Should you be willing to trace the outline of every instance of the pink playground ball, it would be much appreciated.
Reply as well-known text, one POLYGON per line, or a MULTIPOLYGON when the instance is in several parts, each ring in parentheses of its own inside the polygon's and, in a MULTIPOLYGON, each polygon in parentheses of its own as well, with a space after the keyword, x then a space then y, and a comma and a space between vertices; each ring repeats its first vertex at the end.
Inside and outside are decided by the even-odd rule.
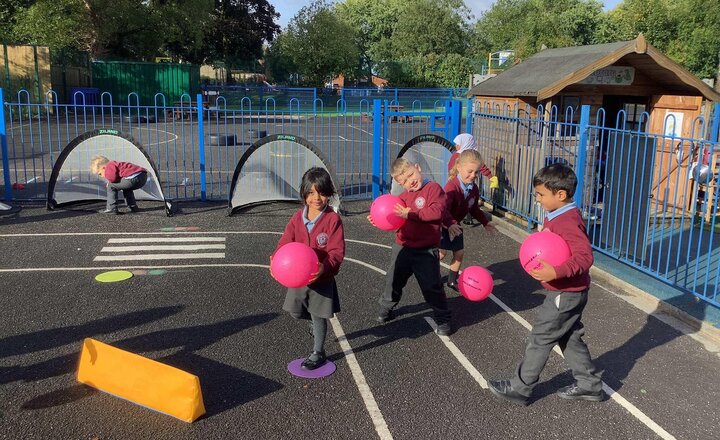
POLYGON ((492 292, 494 284, 491 273, 485 268, 478 266, 470 266, 463 270, 458 280, 458 286, 461 294, 467 299, 471 301, 481 301, 487 298, 492 292))
POLYGON ((527 272, 540 268, 539 259, 545 260, 553 266, 557 266, 567 261, 571 254, 570 248, 563 238, 553 232, 547 231, 542 231, 529 235, 523 242, 520 248, 519 255, 520 262, 523 268, 527 272))
POLYGON ((404 202, 397 196, 389 194, 385 194, 375 199, 372 204, 370 209, 370 213, 373 223, 380 229, 384 231, 393 231, 398 229, 404 225, 406 219, 399 217, 395 214, 395 205, 398 204, 405 206, 404 202))
POLYGON ((296 242, 292 242, 282 246, 274 255, 271 262, 271 272, 274 278, 282 285, 289 288, 297 288, 307 286, 313 274, 317 273, 319 260, 314 250, 306 244, 296 242))

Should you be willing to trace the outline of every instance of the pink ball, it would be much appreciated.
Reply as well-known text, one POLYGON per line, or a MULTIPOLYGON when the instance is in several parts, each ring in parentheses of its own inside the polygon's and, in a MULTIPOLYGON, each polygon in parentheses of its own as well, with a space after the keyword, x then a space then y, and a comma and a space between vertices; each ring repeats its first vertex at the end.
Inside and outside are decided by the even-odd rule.
POLYGON ((314 250, 306 244, 296 242, 292 242, 282 246, 274 255, 271 262, 271 273, 276 280, 285 287, 292 288, 297 288, 306 286, 312 277, 318 270, 318 257, 314 250))
POLYGON ((384 231, 393 231, 398 229, 404 225, 406 219, 400 217, 395 214, 395 205, 398 204, 405 206, 404 202, 397 196, 390 194, 386 194, 380 196, 373 201, 370 210, 370 215, 375 226, 384 231))
POLYGON ((519 255, 520 262, 525 271, 529 272, 532 270, 539 269, 541 266, 538 261, 542 259, 554 266, 562 265, 572 255, 569 247, 565 240, 557 234, 549 231, 542 231, 529 235, 523 242, 520 248, 519 255))
POLYGON ((463 270, 458 280, 458 286, 461 294, 467 299, 471 301, 481 301, 487 298, 492 292, 494 284, 491 273, 485 268, 478 266, 470 266, 463 270))

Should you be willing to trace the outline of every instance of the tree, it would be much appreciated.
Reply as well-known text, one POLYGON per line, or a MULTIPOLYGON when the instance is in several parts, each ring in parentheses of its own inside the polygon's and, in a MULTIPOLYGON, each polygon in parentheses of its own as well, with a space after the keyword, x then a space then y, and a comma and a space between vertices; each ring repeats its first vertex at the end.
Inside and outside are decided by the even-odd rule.
POLYGON ((69 48, 81 50, 87 49, 91 40, 90 33, 81 30, 90 28, 91 24, 85 8, 80 0, 42 0, 21 9, 16 9, 13 21, 14 25, 12 30, 13 40, 23 43, 30 44, 47 45, 52 50, 69 48))
POLYGON ((702 78, 715 78, 720 81, 718 69, 720 49, 720 11, 715 0, 683 0, 672 13, 677 16, 678 24, 678 31, 675 39, 669 43, 668 55, 702 78))
POLYGON ((525 58, 539 51, 544 46, 550 48, 589 44, 595 43, 594 36, 602 20, 602 4, 595 0, 498 0, 489 10, 485 12, 476 25, 473 53, 490 52, 512 48, 518 58, 525 58))
POLYGON ((154 3, 158 9, 162 20, 164 41, 161 49, 164 55, 168 55, 176 59, 201 64, 206 61, 207 55, 204 50, 208 32, 212 31, 211 26, 212 22, 211 17, 214 10, 214 0, 164 0, 154 3))
POLYGON ((456 0, 416 0, 411 2, 402 10, 397 18, 398 22, 392 35, 392 55, 396 58, 418 55, 464 53, 467 45, 468 35, 464 21, 469 18, 469 12, 462 1, 456 0))
POLYGON ((666 50, 677 34, 678 23, 676 13, 671 10, 669 0, 625 0, 607 14, 613 23, 613 27, 615 31, 614 41, 624 41, 636 38, 639 33, 643 33, 648 42, 662 51, 666 50))
POLYGON ((370 76, 373 72, 377 72, 378 65, 386 60, 391 60, 393 56, 392 49, 392 37, 398 22, 398 17, 407 4, 405 0, 347 0, 336 5, 337 14, 340 18, 351 26, 355 32, 356 43, 361 59, 361 68, 365 76, 370 76))
POLYGON ((285 40, 289 38, 287 33, 281 33, 267 49, 265 52, 266 72, 268 79, 271 83, 288 84, 292 83, 292 75, 298 72, 298 68, 294 63, 287 48, 287 43, 285 40))
POLYGON ((306 85, 321 86, 329 79, 340 74, 346 74, 357 71, 359 60, 359 52, 355 43, 355 37, 354 30, 345 22, 339 19, 334 9, 321 0, 303 8, 291 20, 284 34, 282 43, 279 47, 293 62, 306 85))
POLYGON ((250 60, 256 60, 263 56, 263 43, 274 39, 281 28, 273 21, 279 16, 273 6, 269 4, 267 0, 215 0, 215 8, 208 28, 205 34, 207 38, 202 47, 207 61, 224 61, 228 67, 244 64, 250 60))

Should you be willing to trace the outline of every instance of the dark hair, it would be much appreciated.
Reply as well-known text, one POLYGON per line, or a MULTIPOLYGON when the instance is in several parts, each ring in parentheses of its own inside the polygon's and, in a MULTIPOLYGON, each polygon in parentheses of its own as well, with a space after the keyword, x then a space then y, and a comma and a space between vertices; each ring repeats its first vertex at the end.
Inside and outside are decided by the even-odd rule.
POLYGON ((543 185, 549 189, 553 194, 560 190, 565 190, 570 198, 574 195, 577 185, 577 177, 574 171, 567 165, 559 163, 555 163, 547 166, 539 170, 533 177, 533 186, 538 186, 543 185))
POLYGON ((326 169, 319 167, 314 167, 307 170, 304 174, 302 178, 300 189, 300 191, 303 203, 314 186, 319 194, 328 197, 332 197, 336 192, 331 177, 326 169))

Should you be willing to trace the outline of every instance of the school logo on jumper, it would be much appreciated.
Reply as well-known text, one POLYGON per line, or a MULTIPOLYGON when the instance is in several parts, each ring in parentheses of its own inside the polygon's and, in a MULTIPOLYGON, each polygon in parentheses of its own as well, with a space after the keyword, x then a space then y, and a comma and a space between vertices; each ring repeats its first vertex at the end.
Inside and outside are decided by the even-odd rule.
POLYGON ((421 209, 423 208, 425 204, 425 200, 424 197, 419 197, 414 201, 416 208, 421 209))
POLYGON ((316 239, 318 246, 321 247, 321 248, 326 246, 329 238, 327 234, 323 232, 318 235, 316 239))
POLYGON ((475 201, 475 199, 474 198, 470 198, 469 200, 468 198, 468 207, 472 207, 474 205, 475 201))

